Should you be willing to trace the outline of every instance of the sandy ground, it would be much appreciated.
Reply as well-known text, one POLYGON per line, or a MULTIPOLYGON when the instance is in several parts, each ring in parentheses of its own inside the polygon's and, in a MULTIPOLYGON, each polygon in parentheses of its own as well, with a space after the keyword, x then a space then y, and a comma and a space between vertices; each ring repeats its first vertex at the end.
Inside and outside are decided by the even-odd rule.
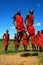
POLYGON ((41 65, 41 63, 40 63, 38 58, 35 56, 30 56, 27 54, 28 55, 20 53, 15 53, 17 54, 5 55, 0 55, 0 65, 41 65))

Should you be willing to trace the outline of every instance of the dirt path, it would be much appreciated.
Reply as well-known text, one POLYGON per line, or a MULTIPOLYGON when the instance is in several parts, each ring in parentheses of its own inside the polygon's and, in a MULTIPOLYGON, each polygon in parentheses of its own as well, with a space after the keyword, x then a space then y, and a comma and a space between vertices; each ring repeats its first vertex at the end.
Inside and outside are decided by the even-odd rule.
POLYGON ((36 56, 32 56, 22 57, 22 54, 21 53, 17 53, 17 54, 5 55, 0 55, 0 65, 41 65, 38 58, 36 56))

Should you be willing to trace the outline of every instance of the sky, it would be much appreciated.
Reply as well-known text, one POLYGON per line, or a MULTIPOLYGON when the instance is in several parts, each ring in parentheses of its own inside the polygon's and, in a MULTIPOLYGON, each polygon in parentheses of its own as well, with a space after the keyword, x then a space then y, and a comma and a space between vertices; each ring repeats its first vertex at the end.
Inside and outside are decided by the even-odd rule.
POLYGON ((13 39, 14 38, 14 34, 17 32, 13 24, 13 19, 11 18, 15 15, 18 10, 21 10, 21 14, 24 20, 27 14, 29 14, 29 10, 33 9, 34 11, 34 16, 33 14, 34 18, 34 26, 37 34, 37 31, 43 29, 43 0, 0 0, 0 37, 1 39, 7 28, 9 30, 10 38, 13 39))

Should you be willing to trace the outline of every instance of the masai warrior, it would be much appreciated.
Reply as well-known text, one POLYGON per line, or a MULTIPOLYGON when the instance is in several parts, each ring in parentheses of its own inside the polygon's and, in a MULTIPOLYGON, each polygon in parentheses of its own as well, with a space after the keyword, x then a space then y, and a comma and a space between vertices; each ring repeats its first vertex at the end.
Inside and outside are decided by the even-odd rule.
POLYGON ((3 39, 5 48, 5 52, 7 52, 8 47, 9 43, 9 34, 7 29, 5 34, 4 32, 3 39))
POLYGON ((18 36, 19 35, 15 34, 14 39, 14 46, 16 51, 18 51, 19 45, 18 40, 18 36))
POLYGON ((19 39, 19 43, 23 35, 23 33, 25 30, 24 24, 23 23, 23 19, 21 15, 21 12, 19 10, 16 15, 13 17, 14 19, 13 23, 16 22, 16 25, 14 24, 17 30, 18 35, 19 39))
POLYGON ((29 34, 29 36, 31 36, 35 34, 35 30, 33 25, 34 23, 34 19, 33 15, 34 11, 32 10, 28 11, 30 12, 30 14, 26 16, 25 20, 25 24, 27 19, 27 24, 26 27, 27 25, 27 30, 29 34))

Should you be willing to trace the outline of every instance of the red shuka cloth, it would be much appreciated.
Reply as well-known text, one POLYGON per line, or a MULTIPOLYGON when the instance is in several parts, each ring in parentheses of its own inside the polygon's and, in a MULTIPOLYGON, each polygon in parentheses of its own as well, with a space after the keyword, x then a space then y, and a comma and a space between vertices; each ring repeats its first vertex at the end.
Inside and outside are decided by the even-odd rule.
POLYGON ((30 26, 29 25, 28 30, 29 35, 34 35, 35 34, 35 30, 34 26, 30 26))
POLYGON ((23 47, 24 46, 28 46, 27 38, 27 34, 24 34, 22 38, 23 47))
POLYGON ((5 32, 4 37, 4 44, 5 46, 8 45, 9 39, 9 34, 6 34, 5 32))
POLYGON ((25 30, 25 28, 23 22, 23 18, 21 16, 17 15, 15 16, 16 22, 17 32, 20 32, 25 30))

